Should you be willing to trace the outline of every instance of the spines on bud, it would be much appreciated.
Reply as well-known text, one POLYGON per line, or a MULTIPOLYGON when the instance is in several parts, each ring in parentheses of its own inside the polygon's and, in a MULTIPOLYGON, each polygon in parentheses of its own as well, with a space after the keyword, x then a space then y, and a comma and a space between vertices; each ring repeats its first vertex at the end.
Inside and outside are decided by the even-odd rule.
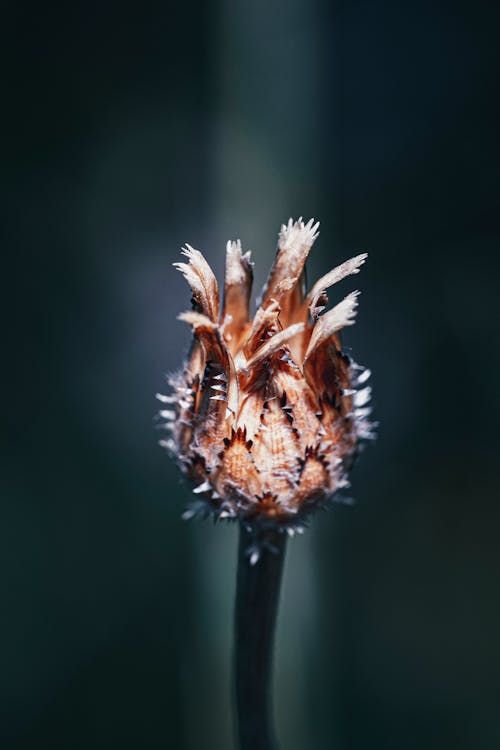
MULTIPOLYGON (((222 374, 227 380, 226 398, 217 400, 227 402, 227 409, 233 414, 237 413, 239 400, 238 385, 233 359, 230 354, 221 334, 220 327, 201 314, 188 311, 178 315, 178 319, 189 324, 193 327, 194 334, 201 346, 204 354, 204 368, 209 362, 212 367, 218 367, 217 371, 212 372, 213 377, 222 374)), ((213 398, 209 388, 202 389, 199 409, 202 409, 204 392, 215 407, 216 403, 213 398)), ((224 410, 226 416, 226 408, 224 404, 219 407, 224 410)))

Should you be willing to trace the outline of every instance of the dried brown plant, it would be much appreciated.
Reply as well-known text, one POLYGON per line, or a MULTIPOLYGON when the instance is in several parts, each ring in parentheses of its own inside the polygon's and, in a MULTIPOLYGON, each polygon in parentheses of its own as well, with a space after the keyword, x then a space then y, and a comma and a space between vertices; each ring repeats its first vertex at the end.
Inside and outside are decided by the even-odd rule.
POLYGON ((193 340, 187 361, 181 372, 169 379, 174 394, 158 398, 171 406, 160 412, 173 436, 160 442, 173 453, 185 475, 194 483, 197 498, 184 516, 213 513, 217 518, 231 518, 285 528, 292 533, 316 507, 348 484, 347 473, 361 438, 372 438, 372 425, 368 422, 370 390, 365 384, 370 374, 342 352, 340 330, 354 323, 359 292, 354 291, 326 313, 327 290, 346 276, 357 274, 368 255, 360 254, 333 269, 305 291, 305 262, 318 233, 318 224, 288 221, 280 230, 277 254, 254 317, 249 310, 253 276, 249 252, 243 253, 240 241, 227 243, 224 291, 221 305, 216 277, 202 254, 188 245, 183 251, 186 261, 174 264, 182 273, 192 289, 192 310, 178 316, 193 328, 193 340))

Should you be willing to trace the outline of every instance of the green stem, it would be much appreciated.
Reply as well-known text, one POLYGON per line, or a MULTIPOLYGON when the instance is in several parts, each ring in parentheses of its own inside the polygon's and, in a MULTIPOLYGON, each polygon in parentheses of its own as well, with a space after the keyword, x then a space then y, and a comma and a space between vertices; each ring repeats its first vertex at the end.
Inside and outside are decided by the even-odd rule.
POLYGON ((235 678, 238 733, 240 750, 277 750, 273 721, 271 690, 273 644, 286 544, 286 534, 270 530, 262 531, 259 539, 260 557, 252 566, 248 552, 255 540, 255 534, 242 523, 240 531, 235 617, 235 678))

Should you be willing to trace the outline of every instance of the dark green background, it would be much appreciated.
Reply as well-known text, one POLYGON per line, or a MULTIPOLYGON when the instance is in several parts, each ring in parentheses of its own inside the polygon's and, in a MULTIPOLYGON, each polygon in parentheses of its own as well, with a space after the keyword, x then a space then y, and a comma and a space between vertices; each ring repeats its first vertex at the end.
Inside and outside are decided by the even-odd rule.
POLYGON ((360 276, 343 282, 332 300, 358 286, 362 291, 358 323, 344 338, 357 360, 371 366, 380 438, 364 452, 353 474, 354 507, 337 505, 290 545, 279 629, 276 671, 276 703, 283 750, 489 750, 500 746, 500 652, 498 459, 498 167, 494 113, 498 82, 497 13, 493 3, 287 2, 198 1, 193 3, 12 3, 2 5, 2 205, 6 218, 3 246, 4 458, 0 555, 2 572, 1 745, 6 750, 22 748, 164 748, 224 750, 233 747, 229 688, 236 529, 181 523, 179 514, 189 494, 156 441, 154 392, 164 388, 163 373, 179 367, 189 334, 174 316, 189 305, 189 291, 171 265, 185 241, 203 250, 220 274, 226 239, 238 237, 254 251, 258 291, 273 258, 278 226, 290 216, 318 217, 323 229, 309 263, 310 280, 363 249, 371 255, 360 276))

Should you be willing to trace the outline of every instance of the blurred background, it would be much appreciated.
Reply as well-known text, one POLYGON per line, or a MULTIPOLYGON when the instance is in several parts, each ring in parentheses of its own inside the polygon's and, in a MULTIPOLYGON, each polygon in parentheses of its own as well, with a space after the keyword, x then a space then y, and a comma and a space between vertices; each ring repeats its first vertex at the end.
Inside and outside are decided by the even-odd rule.
POLYGON ((4 750, 27 748, 163 748, 228 750, 234 747, 230 687, 230 656, 237 528, 180 522, 180 514, 190 493, 157 443, 155 392, 165 390, 165 373, 178 369, 190 334, 174 317, 190 303, 187 287, 172 265, 185 241, 202 250, 221 274, 226 239, 238 237, 254 253, 257 295, 274 256, 279 225, 290 216, 321 219, 322 231, 309 263, 310 280, 361 250, 371 254, 361 276, 343 281, 330 301, 359 286, 362 291, 358 323, 343 339, 358 361, 371 367, 380 439, 366 448, 352 475, 354 507, 337 504, 289 547, 278 634, 275 676, 278 725, 283 750, 448 749, 484 750, 500 746, 500 657, 498 424, 498 167, 494 113, 498 79, 497 37, 498 11, 494 4, 369 2, 197 0, 191 3, 82 3, 67 4, 7 3, 2 8, 2 206, 4 210, 4 428, 0 542, 2 593, 0 740, 4 750))

